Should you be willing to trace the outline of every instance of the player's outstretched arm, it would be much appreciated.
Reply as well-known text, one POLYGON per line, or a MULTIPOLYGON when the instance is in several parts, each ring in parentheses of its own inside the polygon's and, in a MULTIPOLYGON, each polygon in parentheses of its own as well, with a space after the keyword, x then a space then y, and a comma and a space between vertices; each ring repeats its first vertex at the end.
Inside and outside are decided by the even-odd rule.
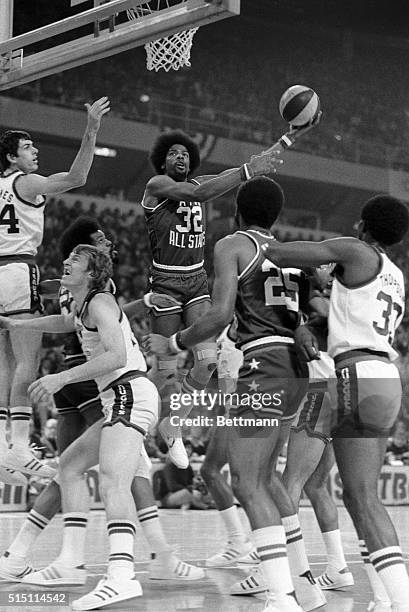
POLYGON ((215 277, 212 296, 212 305, 209 311, 196 323, 169 338, 156 334, 148 334, 143 341, 144 349, 155 354, 164 354, 175 353, 192 347, 201 342, 217 336, 232 321, 237 289, 238 267, 238 251, 234 244, 234 238, 229 236, 217 242, 214 251, 214 259, 215 277))
POLYGON ((140 299, 132 301, 122 306, 122 309, 129 319, 145 315, 147 310, 148 310, 155 306, 162 308, 168 308, 174 306, 180 306, 179 302, 170 296, 153 292, 144 295, 144 297, 140 299))
POLYGON ((39 195, 56 194, 64 192, 77 187, 83 186, 86 182, 93 159, 96 140, 96 136, 100 127, 102 117, 110 111, 110 103, 107 97, 103 97, 91 104, 85 104, 87 111, 87 124, 78 153, 68 172, 63 172, 54 174, 47 177, 35 174, 30 174, 19 178, 18 183, 18 190, 20 195, 26 199, 32 199, 39 195))
POLYGON ((29 319, 12 319, 8 317, 0 316, 0 329, 27 330, 52 333, 66 333, 75 331, 74 319, 73 315, 50 315, 48 316, 29 319))
POLYGON ((346 238, 342 237, 329 239, 321 242, 315 242, 301 241, 281 243, 277 241, 272 241, 261 246, 266 258, 273 262, 277 267, 299 267, 310 266, 317 267, 324 264, 334 263, 347 264, 355 261, 363 251, 369 248, 361 241, 354 238, 346 238))

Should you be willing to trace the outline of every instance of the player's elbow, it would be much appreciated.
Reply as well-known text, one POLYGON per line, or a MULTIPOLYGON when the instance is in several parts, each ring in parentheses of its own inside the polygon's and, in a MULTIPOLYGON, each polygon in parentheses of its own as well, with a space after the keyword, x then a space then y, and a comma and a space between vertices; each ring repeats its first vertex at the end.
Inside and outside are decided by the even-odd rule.
POLYGON ((81 187, 85 185, 87 180, 87 175, 83 173, 68 173, 67 177, 67 181, 69 184, 69 189, 81 187))

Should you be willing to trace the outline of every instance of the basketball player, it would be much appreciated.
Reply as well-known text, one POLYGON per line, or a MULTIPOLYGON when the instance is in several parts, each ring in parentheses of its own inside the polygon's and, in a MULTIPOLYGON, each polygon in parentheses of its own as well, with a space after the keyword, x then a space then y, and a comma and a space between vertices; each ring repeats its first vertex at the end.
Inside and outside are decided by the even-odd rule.
POLYGON ((237 197, 237 210, 240 230, 216 243, 214 255, 215 277, 211 308, 200 321, 168 338, 151 333, 144 341, 146 348, 158 354, 185 349, 213 336, 232 320, 234 309, 238 320, 238 346, 243 350, 244 362, 240 370, 237 388, 240 402, 230 408, 230 415, 237 419, 228 430, 227 450, 232 479, 233 492, 243 507, 249 519, 262 570, 268 586, 266 612, 285 612, 316 609, 325 603, 325 598, 315 583, 310 571, 297 515, 290 498, 275 470, 278 454, 287 436, 305 387, 294 349, 294 332, 299 322, 300 291, 303 292, 304 279, 302 271, 293 268, 281 269, 265 260, 260 245, 275 241, 269 230, 282 208, 284 196, 281 187, 271 179, 259 177, 248 181, 239 190, 237 197), (296 602, 290 566, 296 579, 297 596, 302 607, 296 602), (256 417, 275 417, 267 423, 261 418, 261 425, 256 417), (260 400, 266 394, 265 403, 260 400))
MULTIPOLYGON (((110 111, 109 100, 105 96, 92 104, 86 104, 88 119, 86 128, 79 151, 69 171, 45 177, 36 173, 38 166, 38 152, 28 132, 9 130, 0 137, 0 164, 2 171, 0 178, 0 309, 5 316, 18 319, 37 317, 43 308, 38 294, 39 272, 35 262, 35 256, 43 237, 45 196, 61 193, 85 184, 92 163, 96 138, 102 117, 110 111)), ((28 387, 37 375, 42 334, 28 330, 23 334, 12 331, 8 334, 0 334, 0 463, 1 469, 0 478, 10 483, 21 484, 22 475, 9 470, 49 477, 55 475, 55 470, 41 463, 34 456, 28 445, 29 421, 32 411, 27 392, 28 387), (6 439, 6 428, 8 409, 11 417, 11 436, 12 448, 8 450, 6 439)))
MULTIPOLYGON (((51 317, 55 331, 76 331, 80 334, 83 350, 89 361, 54 375, 48 375, 32 383, 29 389, 32 398, 37 401, 54 394, 66 385, 85 380, 96 379, 105 414, 105 421, 102 429, 99 453, 100 475, 100 490, 106 511, 110 549, 107 577, 102 579, 92 592, 73 602, 73 609, 84 610, 100 607, 142 595, 142 589, 134 574, 133 556, 135 528, 134 519, 134 504, 131 492, 131 485, 141 459, 144 435, 156 423, 158 416, 158 396, 155 386, 146 378, 146 364, 126 317, 122 312, 111 292, 104 290, 112 273, 112 263, 109 257, 93 246, 79 244, 64 263, 63 286, 72 293, 76 306, 76 312, 69 316, 55 315, 51 317)), ((74 557, 84 546, 86 518, 73 516, 70 521, 71 525, 64 530, 64 537, 71 540, 65 547, 74 557)), ((85 572, 84 567, 78 567, 77 573, 85 572)))
POLYGON ((407 232, 409 224, 409 215, 405 203, 386 195, 378 195, 366 202, 362 209, 357 238, 337 238, 318 243, 298 242, 279 244, 268 242, 262 247, 267 258, 276 265, 304 265, 317 266, 330 263, 337 263, 330 300, 328 348, 329 355, 334 358, 338 383, 338 421, 332 432, 334 449, 339 471, 344 487, 344 501, 361 541, 361 552, 366 563, 377 571, 367 571, 376 597, 372 609, 386 611, 389 600, 392 612, 409 612, 409 581, 395 529, 386 510, 378 498, 377 485, 386 450, 388 435, 400 409, 402 392, 399 372, 392 362, 398 353, 392 348, 395 331, 402 319, 405 303, 403 273, 386 257, 385 248, 401 241, 407 232))
MULTIPOLYGON (((95 381, 91 380, 68 385, 55 394, 54 398, 58 412, 57 444, 60 457, 60 468, 67 465, 71 472, 70 482, 81 481, 85 472, 98 462, 97 454, 102 423, 102 406, 95 381), (72 448, 69 454, 64 452, 67 447, 83 433, 85 429, 97 422, 99 423, 86 438, 81 438, 81 443, 72 448), (89 452, 91 447, 95 447, 95 453, 89 452)), ((142 475, 136 477, 132 485, 132 491, 143 531, 156 558, 150 569, 150 577, 172 579, 192 579, 203 576, 203 572, 179 560, 172 552, 163 533, 149 480, 149 459, 143 456, 148 469, 142 470, 142 475)), ((61 491, 57 480, 52 480, 46 488, 39 495, 16 537, 0 559, 0 579, 18 582, 25 576, 34 571, 27 563, 27 555, 38 537, 61 507, 61 491)), ((92 244, 108 255, 112 255, 112 244, 105 236, 95 219, 83 216, 76 219, 67 229, 61 237, 60 248, 63 259, 67 258, 75 246, 81 243, 92 244)), ((66 367, 70 368, 85 362, 86 359, 76 333, 65 335, 64 351, 66 367)), ((74 306, 73 298, 68 289, 60 288, 60 306, 62 314, 69 316, 74 306)), ((176 303, 171 297, 153 294, 149 296, 150 303, 172 306, 176 303)), ((76 488, 73 493, 69 492, 68 497, 72 502, 70 508, 65 510, 78 513, 80 510, 75 506, 76 488)), ((136 308, 144 300, 138 300, 125 306, 124 311, 136 308)), ((41 573, 37 580, 43 580, 42 584, 56 584, 45 581, 41 573)), ((73 571, 69 572, 71 582, 73 571)), ((35 576, 31 576, 30 580, 36 580, 35 576)))
MULTIPOLYGON (((156 173, 147 183, 142 202, 148 229, 153 260, 150 278, 150 291, 172 295, 182 304, 178 307, 169 309, 153 309, 151 325, 153 332, 169 337, 183 326, 188 326, 199 320, 208 311, 210 304, 206 273, 204 269, 205 219, 203 204, 233 189, 253 176, 273 173, 282 161, 279 156, 284 149, 292 145, 295 140, 319 123, 321 113, 308 126, 290 131, 268 150, 252 157, 250 161, 239 168, 229 169, 217 175, 190 178, 200 164, 199 149, 195 142, 181 131, 172 131, 160 135, 152 149, 150 158, 156 173)), ((207 338, 204 342, 192 348, 194 359, 194 366, 182 382, 181 392, 186 396, 205 388, 217 366, 215 338, 207 338)), ((169 448, 169 456, 178 467, 185 468, 188 464, 188 458, 183 446, 180 429, 171 425, 167 416, 160 424, 159 429, 169 448)), ((160 355, 152 375, 159 391, 174 378, 177 364, 175 357, 160 355)), ((193 405, 186 405, 177 412, 181 418, 188 415, 193 405)))

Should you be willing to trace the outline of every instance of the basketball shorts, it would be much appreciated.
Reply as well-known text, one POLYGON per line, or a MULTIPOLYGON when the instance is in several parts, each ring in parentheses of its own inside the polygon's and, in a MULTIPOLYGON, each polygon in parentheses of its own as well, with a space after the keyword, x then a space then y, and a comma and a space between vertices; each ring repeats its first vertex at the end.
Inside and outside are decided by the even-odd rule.
POLYGON ((307 392, 301 402, 300 408, 296 424, 292 429, 297 432, 303 430, 310 436, 320 438, 326 443, 330 441, 331 436, 332 422, 334 418, 337 404, 335 367, 333 359, 325 352, 321 351, 321 359, 308 362, 309 384, 307 392))
POLYGON ((138 431, 144 436, 155 426, 158 420, 159 408, 159 396, 156 387, 146 376, 141 376, 122 383, 116 383, 114 386, 100 393, 105 418, 103 427, 112 426, 117 423, 121 423, 128 427, 132 427, 138 431))
POLYGON ((43 312, 43 308, 38 290, 40 275, 38 267, 35 263, 16 262, 12 262, 4 265, 0 265, 0 314, 4 316, 28 313, 43 312))
POLYGON ((396 366, 387 359, 371 358, 367 356, 345 359, 335 358, 336 369, 338 402, 337 409, 337 420, 332 432, 332 437, 348 438, 353 437, 388 437, 400 410, 402 395, 402 388, 399 372, 396 366))
POLYGON ((180 306, 173 306, 165 308, 154 306, 152 309, 154 316, 162 316, 168 314, 175 314, 182 313, 191 306, 205 302, 210 302, 210 297, 208 285, 207 275, 204 269, 197 272, 188 274, 172 273, 165 273, 151 268, 148 289, 149 292, 163 293, 172 297, 180 303, 180 306))
POLYGON ((87 381, 69 384, 64 387, 54 395, 54 399, 57 410, 59 414, 63 415, 75 412, 75 413, 79 412, 84 415, 89 410, 99 407, 102 415, 102 404, 99 395, 98 388, 94 380, 87 381))
POLYGON ((294 345, 275 342, 243 350, 243 364, 240 368, 236 391, 237 397, 236 406, 233 401, 230 410, 230 416, 252 416, 259 415, 265 417, 276 418, 282 421, 290 421, 294 419, 302 398, 306 391, 308 383, 308 374, 306 366, 300 363, 297 359, 294 345))

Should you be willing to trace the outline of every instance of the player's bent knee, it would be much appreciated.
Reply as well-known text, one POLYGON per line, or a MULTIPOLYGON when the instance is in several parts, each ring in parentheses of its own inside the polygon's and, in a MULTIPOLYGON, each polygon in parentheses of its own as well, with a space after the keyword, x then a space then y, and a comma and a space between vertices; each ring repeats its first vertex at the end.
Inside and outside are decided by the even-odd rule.
POLYGON ((208 379, 209 379, 217 367, 217 352, 215 343, 202 343, 193 349, 194 359, 194 366, 192 370, 192 374, 193 378, 198 379, 201 375, 208 379))

